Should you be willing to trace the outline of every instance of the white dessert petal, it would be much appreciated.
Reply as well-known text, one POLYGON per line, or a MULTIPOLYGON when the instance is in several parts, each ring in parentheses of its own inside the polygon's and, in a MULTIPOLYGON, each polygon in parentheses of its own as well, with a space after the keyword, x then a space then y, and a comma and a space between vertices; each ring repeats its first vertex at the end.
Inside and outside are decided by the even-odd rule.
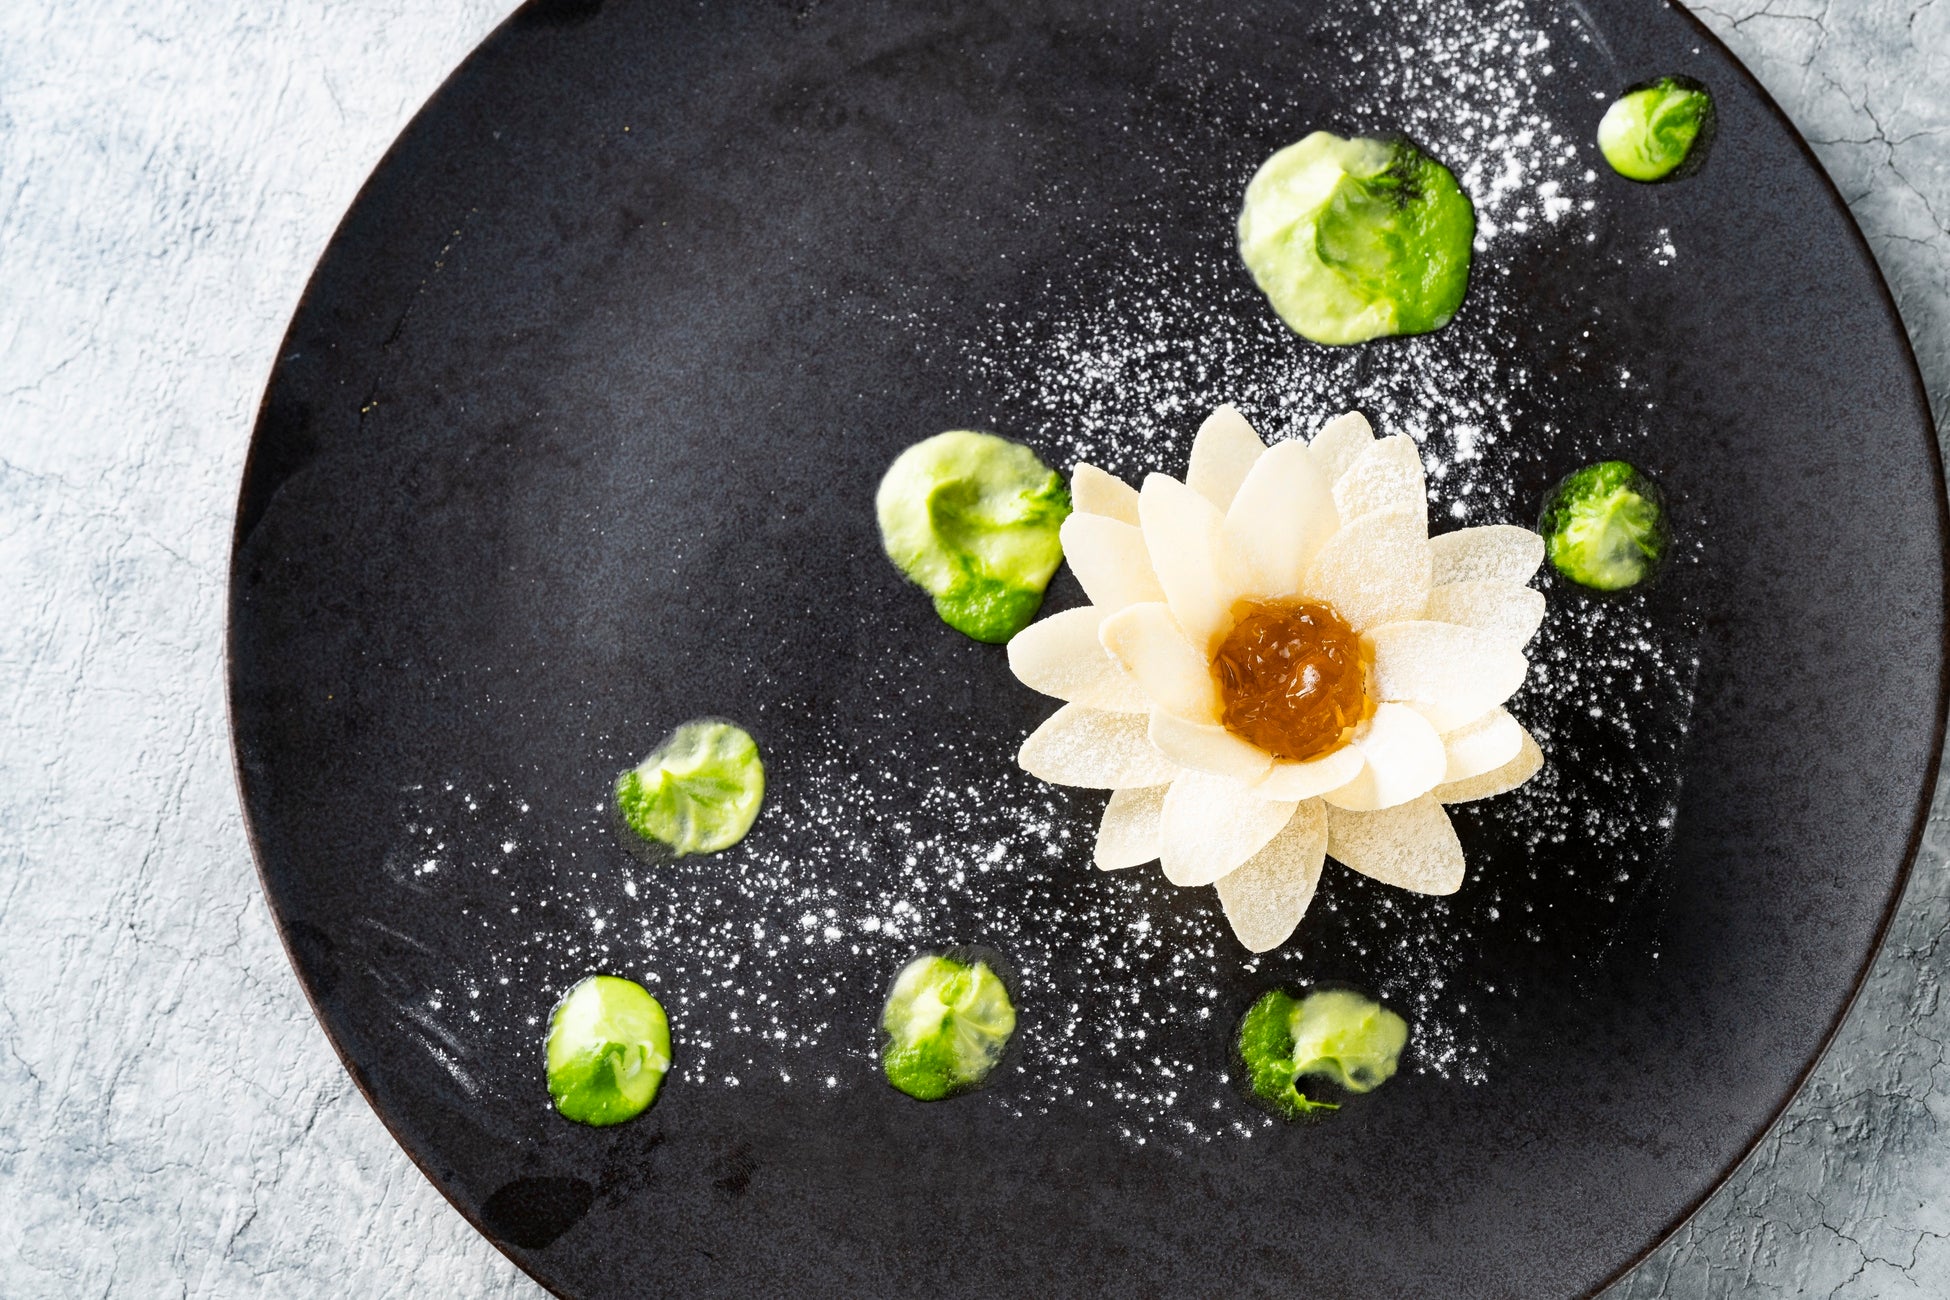
POLYGON ((1070 486, 1073 507, 1077 512, 1111 518, 1134 526, 1138 525, 1138 491, 1122 480, 1088 463, 1079 462, 1073 470, 1070 486))
POLYGON ((1212 884, 1254 856, 1293 818, 1297 804, 1257 799, 1235 780, 1199 772, 1188 772, 1173 782, 1164 800, 1160 861, 1165 876, 1172 884, 1182 887, 1212 884))
POLYGON ((1006 652, 1011 670, 1024 685, 1059 699, 1115 712, 1144 712, 1150 706, 1138 682, 1100 643, 1100 628, 1106 616, 1097 606, 1086 606, 1054 614, 1028 626, 1009 640, 1006 652))
POLYGON ((1440 895, 1455 893, 1464 879, 1465 864, 1459 840, 1445 811, 1433 795, 1426 795, 1411 802, 1378 812, 1353 812, 1327 807, 1328 854, 1353 870, 1392 886, 1419 893, 1440 895))
POLYGON ((1143 694, 1153 705, 1197 723, 1217 723, 1220 705, 1219 689, 1205 655, 1188 639, 1164 602, 1146 602, 1129 606, 1103 620, 1099 631, 1100 649, 1142 687, 1143 694))
POLYGON ((1366 762, 1360 749, 1350 744, 1322 757, 1305 761, 1275 760, 1267 773, 1254 787, 1254 792, 1264 798, 1291 800, 1309 799, 1339 788, 1360 775, 1366 762))
POLYGON ((1340 528, 1321 549, 1308 568, 1302 587, 1305 594, 1330 603, 1357 631, 1423 616, 1430 587, 1430 568, 1425 515, 1418 511, 1376 511, 1340 528))
POLYGON ((1163 805, 1168 786, 1119 789, 1113 792, 1101 820, 1095 844, 1094 858, 1096 866, 1107 871, 1129 868, 1157 859, 1160 852, 1163 805))
POLYGON ((1243 480, 1267 447, 1238 409, 1228 404, 1219 406, 1203 422, 1194 439, 1185 483, 1222 511, 1227 509, 1243 480))
POLYGON ((1442 739, 1447 757, 1446 765, 1440 784, 1446 785, 1461 782, 1501 768, 1519 756, 1527 733, 1505 709, 1496 708, 1472 722, 1443 734, 1442 739))
POLYGON ((1333 494, 1339 517, 1345 523, 1379 510, 1415 510, 1427 513, 1426 483, 1419 450, 1413 439, 1402 434, 1378 440, 1359 453, 1333 484, 1333 494))
POLYGON ((1472 627, 1505 637, 1518 647, 1526 644, 1540 626, 1546 611, 1546 600, 1542 593, 1531 588, 1501 581, 1459 581, 1432 587, 1424 618, 1472 627))
POLYGON ((1312 901, 1323 867, 1327 841, 1326 814, 1317 800, 1301 804, 1281 831, 1259 852, 1215 883, 1222 906, 1237 939, 1251 952, 1266 952, 1281 945, 1291 936, 1312 901))
POLYGON ((1328 421, 1316 434, 1309 444, 1317 463, 1330 484, 1339 478, 1360 454, 1374 443, 1373 433, 1368 420, 1358 412, 1349 412, 1328 421))
POLYGON ((1139 495, 1143 537, 1162 592, 1180 626, 1202 655, 1210 652, 1211 644, 1228 624, 1237 584, 1224 535, 1222 514, 1208 499, 1166 474, 1149 474, 1139 495))
POLYGON ((1135 602, 1163 600, 1164 592, 1152 570, 1142 531, 1136 526, 1099 515, 1073 512, 1063 523, 1059 534, 1065 557, 1092 604, 1110 613, 1135 602))
POLYGON ((1225 532, 1241 571, 1242 596, 1266 598, 1297 595, 1309 564, 1341 525, 1330 483, 1307 447, 1294 440, 1272 447, 1254 464, 1233 499, 1225 518, 1225 532))
POLYGON ((1361 753, 1364 765, 1353 779, 1321 796, 1330 804, 1345 810, 1369 812, 1404 804, 1429 792, 1444 779, 1447 760, 1443 739, 1418 711, 1402 704, 1382 703, 1351 746, 1361 753))
POLYGON ((1500 767, 1477 776, 1438 786, 1432 793, 1437 800, 1446 804, 1467 802, 1490 797, 1515 789, 1525 783, 1543 767, 1544 757, 1538 743, 1525 731, 1521 739, 1521 748, 1515 757, 1500 767))
POLYGON ((1160 709, 1151 713, 1148 733, 1151 743, 1180 767, 1229 778, 1248 786, 1258 782, 1272 766, 1272 760, 1268 754, 1221 726, 1197 723, 1160 709))
POLYGON ((1522 684, 1528 661, 1504 636, 1450 623, 1417 620, 1393 623, 1373 629, 1368 635, 1375 651, 1373 688, 1381 700, 1414 704, 1441 733, 1469 723, 1506 701, 1522 684))
POLYGON ((1106 712, 1072 703, 1062 707, 1026 738, 1019 753, 1019 763, 1026 772, 1050 783, 1086 788, 1114 789, 1165 784, 1177 776, 1179 768, 1150 742, 1146 716, 1106 712))
POLYGON ((1459 530, 1429 539, 1434 566, 1433 581, 1438 585, 1474 581, 1525 584, 1535 574, 1545 555, 1544 539, 1532 531, 1513 525, 1488 525, 1459 530))

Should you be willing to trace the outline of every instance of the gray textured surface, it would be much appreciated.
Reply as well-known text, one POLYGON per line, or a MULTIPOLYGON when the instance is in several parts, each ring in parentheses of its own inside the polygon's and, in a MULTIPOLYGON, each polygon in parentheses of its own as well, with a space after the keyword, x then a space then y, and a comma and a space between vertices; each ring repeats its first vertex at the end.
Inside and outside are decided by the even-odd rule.
MULTIPOLYGON (((399 1153, 338 1066, 291 979, 258 892, 236 810, 223 726, 220 637, 229 513, 255 403, 285 321, 331 229, 389 140, 457 60, 512 6, 509 0, 290 0, 252 5, 195 0, 5 0, 0 5, 0 1207, 0 1296, 531 1296, 538 1290, 470 1230, 399 1153)), ((1940 985, 1950 964, 1950 833, 1939 810, 1891 943, 1837 1047, 1775 1134, 1690 1226, 1618 1289, 1622 1297, 1950 1296, 1950 1028, 1940 985)), ((1843 187, 1893 283, 1940 411, 1950 392, 1950 6, 1937 0, 1726 0, 1700 11, 1779 97, 1843 187)))

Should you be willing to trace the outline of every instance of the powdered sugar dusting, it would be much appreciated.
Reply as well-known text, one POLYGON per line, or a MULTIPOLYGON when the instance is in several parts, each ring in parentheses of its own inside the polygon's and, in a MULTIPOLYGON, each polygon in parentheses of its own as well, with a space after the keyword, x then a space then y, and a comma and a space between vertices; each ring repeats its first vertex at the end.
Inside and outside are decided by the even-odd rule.
MULTIPOLYGON (((1470 880, 1449 899, 1403 895, 1329 864, 1314 908, 1287 947, 1253 958, 1230 936, 1212 890, 1173 890, 1152 866, 1105 874, 1090 864, 1104 794, 1047 786, 1017 769, 1013 735, 986 718, 879 709, 872 743, 837 725, 797 753, 767 749, 769 800, 748 840, 720 856, 643 865, 620 850, 605 804, 571 825, 536 826, 521 791, 455 780, 407 791, 391 876, 433 901, 449 889, 481 918, 484 941, 437 990, 400 990, 416 1034, 451 1071, 471 1053, 539 1054, 538 989, 557 995, 591 969, 632 976, 656 993, 672 1017, 677 1081, 698 1088, 881 1088, 873 1028, 887 981, 916 950, 978 942, 1006 957, 1021 1017, 1009 1060, 990 1088, 953 1104, 1076 1116, 1148 1145, 1245 1138, 1272 1122, 1240 1100, 1228 1057, 1235 1019, 1264 986, 1344 979, 1377 994, 1412 1020, 1406 1071, 1476 1084, 1495 1077, 1496 1025, 1520 1013, 1535 987, 1524 953, 1569 929, 1597 953, 1655 873, 1670 833, 1696 660, 1683 601, 1597 600, 1555 587, 1527 686, 1511 705, 1548 754, 1546 771, 1518 792, 1454 811, 1470 860, 1470 880), (481 1016, 493 999, 531 1009, 525 1015, 481 1016)), ((1134 480, 1152 469, 1180 473, 1197 423, 1221 401, 1239 405, 1269 441, 1307 434, 1339 410, 1362 409, 1382 435, 1409 433, 1423 452, 1434 529, 1534 519, 1541 490, 1590 440, 1537 349, 1513 346, 1529 317, 1520 267, 1586 243, 1596 180, 1579 151, 1589 123, 1553 120, 1544 90, 1590 43, 1572 17, 1520 0, 1467 9, 1452 0, 1413 0, 1322 14, 1322 41, 1350 64, 1295 67, 1296 84, 1362 86, 1335 130, 1408 134, 1453 168, 1479 213, 1473 287, 1458 322, 1436 335, 1339 350, 1301 343, 1267 311, 1233 253, 1229 227, 1251 168, 1287 139, 1242 140, 1235 126, 1245 110, 1277 124, 1291 86, 1224 86, 1225 104, 1191 104, 1156 167, 1174 197, 1155 213, 1123 212, 1114 256, 1097 247, 1024 272, 1021 301, 995 302, 972 330, 966 304, 911 304, 896 319, 935 373, 962 375, 967 407, 1056 461, 1088 460, 1134 480), (1211 226, 1188 248, 1185 222, 1211 226)), ((890 703, 924 668, 920 655, 889 643, 871 682, 890 703)), ((1606 373, 1619 406, 1652 406, 1641 379, 1606 373)), ((618 771, 656 737, 614 736, 603 741, 618 771)), ((1627 453, 1647 435, 1639 417, 1611 431, 1610 450, 1627 453)), ((1575 367, 1588 357, 1576 340, 1553 341, 1575 367)), ((767 745, 762 714, 739 718, 767 745)))

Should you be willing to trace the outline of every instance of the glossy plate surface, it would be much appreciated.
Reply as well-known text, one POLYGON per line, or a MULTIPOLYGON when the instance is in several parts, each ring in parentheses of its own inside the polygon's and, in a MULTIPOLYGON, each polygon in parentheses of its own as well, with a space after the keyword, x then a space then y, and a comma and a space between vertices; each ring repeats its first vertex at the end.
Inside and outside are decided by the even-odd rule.
MULTIPOLYGON (((1848 1005, 1906 874, 1941 735, 1944 618, 1942 475, 1912 357, 1876 269, 1830 184, 1746 74, 1684 14, 1653 3, 931 3, 560 0, 529 5, 466 62, 386 157, 321 263, 275 367, 241 495, 231 595, 231 704, 245 804, 268 895, 323 1024, 378 1111, 431 1178, 513 1258, 562 1295, 1343 1294, 1446 1297, 1583 1295, 1622 1272, 1714 1188, 1780 1111, 1848 1005), (1436 527, 1533 518, 1547 486, 1586 461, 1621 454, 1658 476, 1673 502, 1680 554, 1653 590, 1602 602, 1557 586, 1515 709, 1553 759, 1533 789, 1457 813, 1472 874, 1447 901, 1393 894, 1332 865, 1296 943, 1245 962, 1210 893, 1088 863, 1101 794, 1046 788, 1014 770, 1019 740, 1055 706, 1016 684, 1001 653, 947 630, 878 553, 871 494, 898 449, 943 428, 984 427, 1124 474, 1179 473, 1200 416, 1230 399, 1278 438, 1351 406, 1424 443, 1436 527), (1258 160, 1311 129, 1411 133, 1463 176, 1484 218, 1471 297, 1442 334, 1328 351, 1283 332, 1235 260, 1231 220, 1258 160), (1328 980, 1380 993, 1416 1026, 1401 1076, 1326 1122, 1275 1127, 1227 1081, 1232 1024, 1265 986, 1328 980), (1015 1047, 987 1091, 936 1106, 911 1103, 878 1078, 872 1029, 887 981, 915 950, 981 944, 1009 968, 1022 1012, 1015 1047), (748 841, 723 857, 648 864, 626 848, 603 812, 611 783, 679 721, 708 713, 747 725, 766 752, 770 802, 748 841), (541 1080, 541 1027, 555 998, 592 970, 641 979, 670 1009, 677 1066, 652 1112, 607 1131, 556 1118, 541 1080), (1718 96, 1719 138, 1697 177, 1646 188, 1605 172, 1592 133, 1611 93, 1668 71, 1697 76, 1718 96)), ((1082 599, 1066 571, 1048 607, 1082 599)))

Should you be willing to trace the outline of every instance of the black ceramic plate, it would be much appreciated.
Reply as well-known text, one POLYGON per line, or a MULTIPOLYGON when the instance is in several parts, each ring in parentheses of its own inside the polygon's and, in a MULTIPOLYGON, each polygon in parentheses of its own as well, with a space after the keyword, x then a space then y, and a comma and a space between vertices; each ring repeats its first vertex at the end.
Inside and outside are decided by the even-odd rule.
POLYGON ((1785 1104, 1848 1005, 1903 881, 1931 781, 1942 716, 1943 492, 1925 404, 1900 322, 1845 208, 1789 127, 1737 64, 1681 12, 1644 0, 1395 3, 563 2, 530 4, 463 66, 391 151, 324 257, 277 361, 241 493, 231 596, 231 695, 244 798, 268 895, 321 1020, 364 1092, 433 1182, 518 1263, 564 1295, 1578 1295, 1618 1276, 1721 1181, 1785 1104), (1532 788, 1460 811, 1471 880, 1449 900, 1400 896, 1333 866, 1295 943, 1243 961, 1210 894, 1088 864, 1101 794, 1047 788, 1014 770, 1015 745, 1054 706, 1014 683, 1001 652, 950 632, 878 554, 870 497, 900 447, 943 428, 982 426, 1126 473, 1180 472, 1198 418, 1223 399, 1287 437, 1350 405, 1424 442, 1437 527, 1533 517, 1546 486, 1585 461, 1622 453, 1661 477, 1682 543, 1660 585, 1605 602, 1556 586, 1519 712, 1553 760, 1532 788), (1468 302, 1440 335, 1329 351, 1282 331, 1235 262, 1230 227, 1243 183, 1264 155, 1313 128, 1412 134, 1457 168, 1481 205, 1483 241, 1468 302), (1228 1080, 1231 1025, 1263 987, 1317 980, 1368 987, 1415 1021, 1402 1074, 1321 1124, 1289 1129, 1251 1109, 1228 1080), (872 1028, 885 983, 914 950, 984 943, 1013 963, 1023 1015, 1012 1057, 986 1091, 936 1106, 910 1103, 878 1078, 872 1028), (736 716, 765 747, 772 798, 749 840, 719 857, 647 866, 621 845, 603 811, 612 779, 679 720, 736 716), (540 1023, 571 981, 600 969, 647 982, 673 1012, 678 1066, 653 1112, 609 1131, 554 1116, 540 1078, 540 1023), (1666 71, 1696 75, 1718 96, 1719 139, 1698 176, 1647 188, 1611 176, 1590 141, 1613 91, 1666 71))

